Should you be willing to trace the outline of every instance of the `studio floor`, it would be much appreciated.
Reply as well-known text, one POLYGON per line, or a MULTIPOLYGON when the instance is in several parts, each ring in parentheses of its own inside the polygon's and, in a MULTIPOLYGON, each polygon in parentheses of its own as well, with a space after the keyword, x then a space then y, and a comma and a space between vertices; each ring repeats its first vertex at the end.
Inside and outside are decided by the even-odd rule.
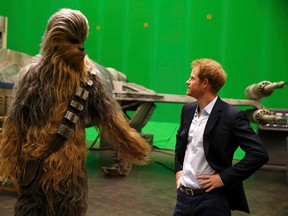
MULTIPOLYGON (((175 186, 175 177, 172 170, 174 166, 174 151, 163 151, 154 149, 151 154, 151 163, 144 166, 138 166, 134 165, 129 175, 125 177, 106 176, 100 167, 106 166, 110 167, 113 163, 112 157, 114 152, 111 150, 89 150, 87 158, 89 192, 88 209, 87 216, 167 216, 172 215, 176 197, 175 186)), ((288 216, 288 189, 286 172, 262 169, 245 181, 246 193, 250 207, 251 212, 251 216, 288 216)), ((15 202, 17 197, 16 193, 2 190, 0 193, 0 216, 12 216, 15 202)), ((231 214, 234 216, 240 216, 249 215, 241 212, 236 211, 231 214)))

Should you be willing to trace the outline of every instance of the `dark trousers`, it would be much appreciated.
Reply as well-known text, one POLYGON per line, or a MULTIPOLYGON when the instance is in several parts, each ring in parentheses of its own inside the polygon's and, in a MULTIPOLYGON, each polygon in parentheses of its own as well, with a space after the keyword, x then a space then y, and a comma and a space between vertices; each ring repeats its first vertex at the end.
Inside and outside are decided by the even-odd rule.
POLYGON ((178 189, 177 192, 177 199, 175 208, 173 214, 173 216, 231 216, 231 211, 227 198, 221 189, 217 189, 214 191, 195 196, 189 196, 185 194, 185 193, 178 189))

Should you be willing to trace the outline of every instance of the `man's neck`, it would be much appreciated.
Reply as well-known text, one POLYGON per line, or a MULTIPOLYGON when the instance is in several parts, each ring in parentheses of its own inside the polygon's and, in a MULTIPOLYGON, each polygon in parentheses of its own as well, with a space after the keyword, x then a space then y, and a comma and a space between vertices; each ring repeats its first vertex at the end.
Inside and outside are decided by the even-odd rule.
POLYGON ((214 97, 217 97, 217 95, 215 95, 209 94, 211 95, 206 95, 200 99, 198 100, 199 108, 197 109, 201 109, 200 110, 198 110, 198 111, 199 115, 202 109, 203 109, 216 98, 214 97))

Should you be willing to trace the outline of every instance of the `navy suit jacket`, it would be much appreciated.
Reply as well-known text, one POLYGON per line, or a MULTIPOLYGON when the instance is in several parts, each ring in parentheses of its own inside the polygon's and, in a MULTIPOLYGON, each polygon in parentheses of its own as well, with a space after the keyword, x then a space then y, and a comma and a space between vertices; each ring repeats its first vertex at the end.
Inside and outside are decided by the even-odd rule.
MULTIPOLYGON (((251 127, 246 115, 244 112, 223 101, 218 97, 207 122, 203 137, 203 146, 206 159, 210 166, 219 174, 224 185, 225 192, 227 196, 232 210, 241 210, 249 213, 249 209, 242 182, 256 171, 269 160, 267 152, 263 146, 259 137, 251 127), (245 153, 245 157, 236 164, 232 164, 234 153, 239 146, 245 153)), ((182 109, 180 125, 176 137, 175 160, 175 172, 182 170, 183 163, 187 144, 187 139, 189 130, 198 102, 194 102, 189 104, 185 104, 182 109)))

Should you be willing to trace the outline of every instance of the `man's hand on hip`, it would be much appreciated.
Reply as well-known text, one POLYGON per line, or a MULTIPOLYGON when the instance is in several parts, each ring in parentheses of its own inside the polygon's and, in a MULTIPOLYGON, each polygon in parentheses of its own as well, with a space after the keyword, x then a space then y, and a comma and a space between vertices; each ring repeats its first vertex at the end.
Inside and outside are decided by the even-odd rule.
POLYGON ((207 190, 205 191, 208 192, 209 192, 216 188, 223 187, 224 185, 221 179, 219 174, 214 174, 212 175, 203 175, 197 176, 197 179, 202 179, 202 181, 197 185, 199 186, 207 190))
POLYGON ((180 186, 180 180, 183 174, 183 173, 182 169, 180 172, 179 170, 176 174, 176 188, 179 188, 180 186))

